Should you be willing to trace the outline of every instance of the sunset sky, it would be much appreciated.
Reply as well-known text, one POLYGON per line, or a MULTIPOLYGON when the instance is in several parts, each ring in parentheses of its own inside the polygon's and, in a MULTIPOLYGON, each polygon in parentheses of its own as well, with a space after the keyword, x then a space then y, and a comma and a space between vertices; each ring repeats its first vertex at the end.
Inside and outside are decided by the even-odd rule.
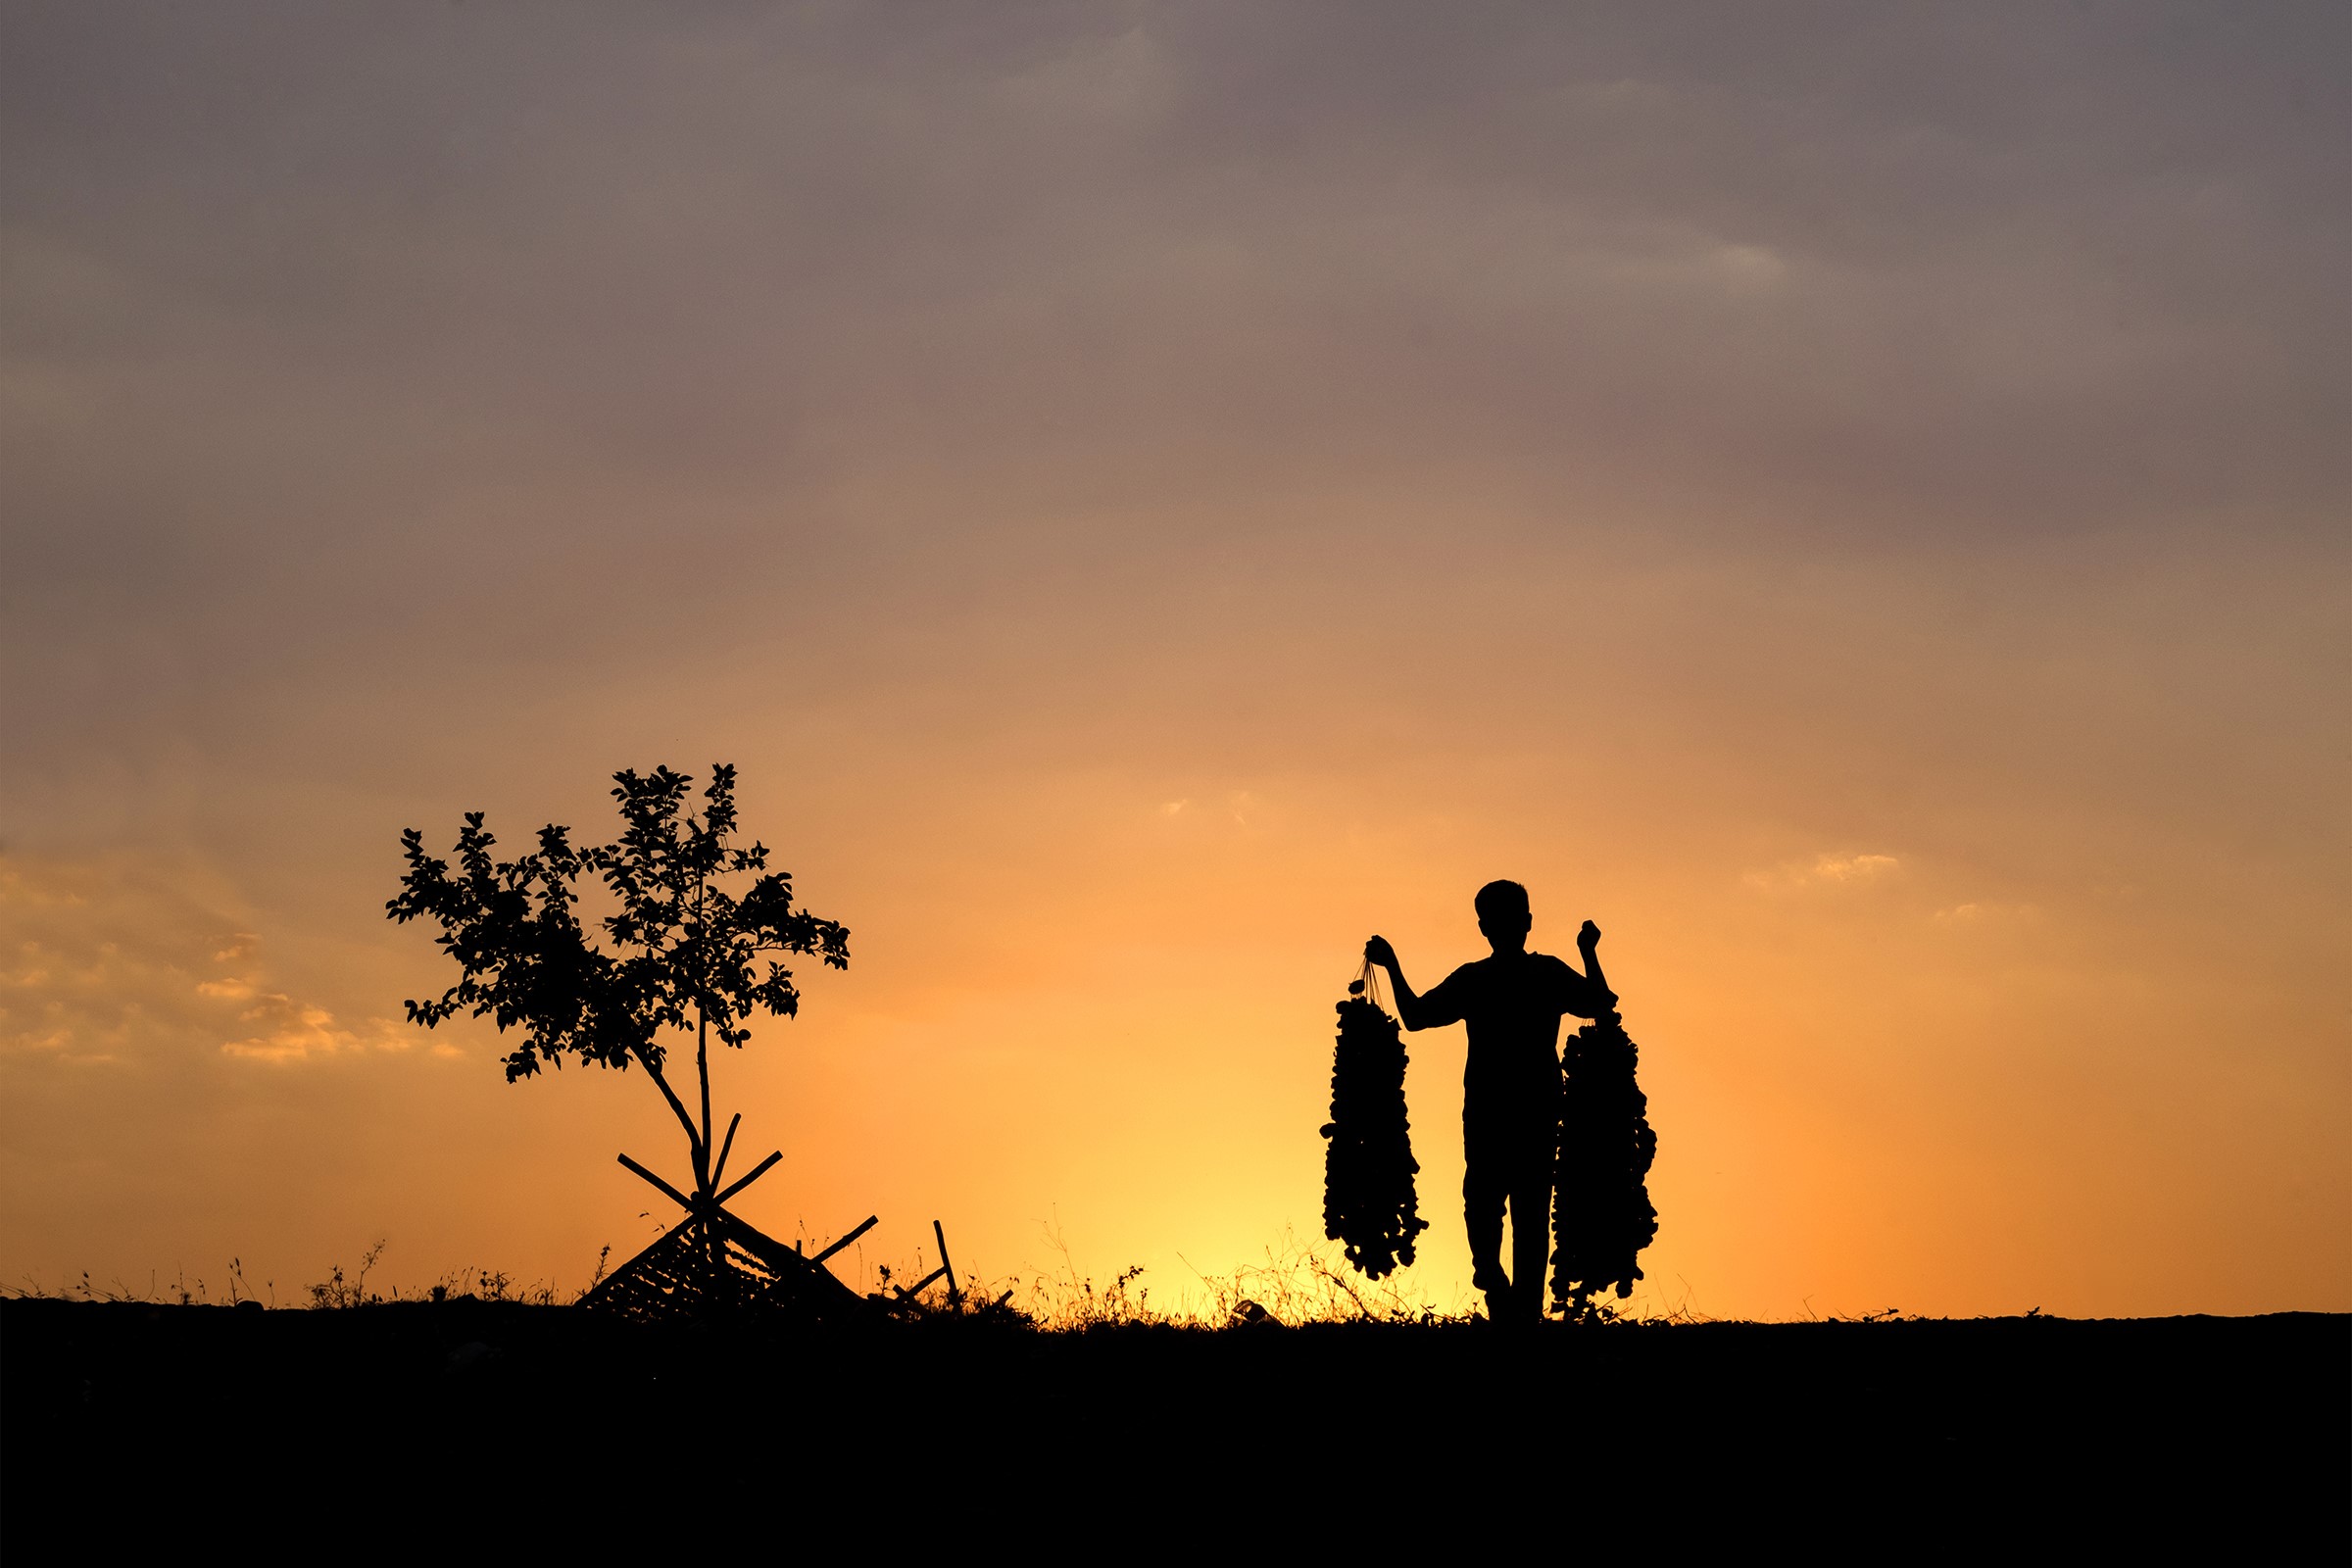
MULTIPOLYGON (((1547 952, 1595 919, 1660 1136, 1643 1309, 1728 1314, 2352 1310, 2352 9, 2324 5, 1842 6, 59 4, 0 18, 0 1286, 246 1275, 285 1298, 380 1237, 386 1285, 480 1266, 575 1289, 672 1216, 612 1155, 683 1174, 682 1139, 643 1078, 576 1070, 509 1088, 488 1023, 412 1029, 401 1005, 455 979, 423 930, 386 922, 405 826, 444 851, 467 808, 518 850, 544 821, 606 834, 613 769, 738 764, 744 820, 853 951, 717 1078, 749 1152, 786 1156, 738 1205, 772 1234, 825 1239, 877 1212, 858 1266, 910 1263, 940 1218, 967 1274, 1145 1271, 1156 1301, 1319 1231, 1332 1008, 1377 931, 1422 986, 1482 952, 1469 901, 1491 877, 1524 881, 1547 952)), ((1470 1300, 1459 1208, 1461 1031, 1414 1035, 1408 1088, 1429 1238, 1406 1286, 1444 1308, 1470 1300)))

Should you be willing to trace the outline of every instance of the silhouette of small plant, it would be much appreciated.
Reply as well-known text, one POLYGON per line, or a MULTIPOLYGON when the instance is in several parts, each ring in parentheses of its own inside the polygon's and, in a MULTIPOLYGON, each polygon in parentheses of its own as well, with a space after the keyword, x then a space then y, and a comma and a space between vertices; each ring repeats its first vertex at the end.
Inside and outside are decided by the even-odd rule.
POLYGON ((482 811, 466 812, 455 846, 456 866, 426 854, 416 828, 401 835, 408 870, 385 911, 397 923, 425 918, 441 928, 436 943, 461 968, 461 979, 438 999, 406 1002, 409 1020, 429 1029, 464 1010, 522 1036, 503 1063, 510 1083, 570 1058, 622 1071, 638 1065, 658 1089, 687 1137, 698 1200, 713 1200, 723 1152, 712 1149, 709 1042, 741 1049, 754 1015, 795 1016, 800 999, 790 971, 770 956, 807 955, 835 969, 848 967, 848 928, 794 906, 790 874, 768 871, 765 846, 736 847, 735 769, 714 765, 700 816, 685 810, 691 778, 663 767, 612 774, 624 832, 612 843, 574 848, 567 826, 541 827, 535 853, 499 861, 482 811), (668 1081, 667 1030, 693 1035, 700 1111, 691 1110, 668 1081), (619 907, 597 923, 610 948, 597 942, 577 913, 582 881, 601 882, 619 907), (756 878, 738 894, 726 892, 721 880, 746 873, 756 878))
POLYGON ((332 1266, 329 1280, 312 1284, 308 1288, 314 1307, 321 1308, 339 1308, 358 1304, 351 1298, 351 1291, 346 1281, 342 1267, 339 1263, 332 1266))
POLYGON ((1062 1332, 1144 1326, 1200 1331, 1339 1323, 1436 1325, 1467 1321, 1466 1307, 1444 1310, 1396 1277, 1369 1283, 1342 1264, 1337 1246, 1304 1243, 1287 1230, 1281 1244, 1266 1247, 1264 1260, 1217 1277, 1194 1270, 1200 1293, 1185 1292, 1173 1306, 1154 1302, 1151 1289, 1137 1285, 1146 1271, 1138 1264, 1119 1271, 1106 1286, 1077 1269, 1057 1229, 1046 1227, 1047 1244, 1063 1254, 1060 1272, 1028 1280, 1022 1312, 1044 1331, 1062 1332))
POLYGON ((332 1264, 327 1280, 311 1284, 307 1289, 314 1308, 344 1309, 381 1300, 381 1296, 369 1297, 366 1290, 366 1277, 381 1258, 387 1244, 380 1239, 365 1250, 356 1277, 347 1279, 342 1264, 332 1264))
POLYGON ((608 1243, 600 1250, 596 1266, 588 1283, 574 1299, 583 1298, 593 1292, 607 1275, 612 1246, 608 1243))
POLYGON ((1466 1321, 1467 1309, 1445 1311, 1393 1275, 1376 1282, 1357 1278, 1331 1259, 1329 1247, 1305 1244, 1287 1230, 1281 1243, 1267 1246, 1263 1262, 1242 1266, 1229 1275, 1213 1276, 1194 1271, 1207 1298, 1201 1308, 1179 1319, 1208 1327, 1300 1326, 1313 1323, 1364 1322, 1430 1325, 1466 1321))
POLYGON ((902 1297, 888 1303, 896 1316, 906 1321, 930 1323, 960 1322, 1005 1329, 1028 1330, 1041 1326, 1031 1312, 1013 1303, 1019 1285, 970 1280, 953 1294, 944 1289, 902 1297))
POLYGON ((1099 1291, 1091 1277, 1074 1278, 1052 1305, 1047 1321, 1056 1328, 1080 1330, 1164 1321, 1164 1316, 1155 1315, 1149 1305, 1150 1287, 1134 1288, 1146 1269, 1141 1265, 1131 1265, 1117 1273, 1109 1284, 1099 1291))

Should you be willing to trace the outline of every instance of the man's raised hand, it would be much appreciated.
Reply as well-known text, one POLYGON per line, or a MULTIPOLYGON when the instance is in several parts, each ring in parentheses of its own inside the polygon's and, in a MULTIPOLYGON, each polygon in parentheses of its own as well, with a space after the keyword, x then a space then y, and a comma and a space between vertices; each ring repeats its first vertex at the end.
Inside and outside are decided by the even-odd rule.
POLYGON ((1398 961, 1393 947, 1386 938, 1375 935, 1367 941, 1364 948, 1364 958, 1369 963, 1393 970, 1398 966, 1398 961))
POLYGON ((1583 923, 1577 938, 1577 943, 1580 950, 1588 954, 1596 948, 1601 935, 1600 930, 1592 920, 1588 919, 1583 923))

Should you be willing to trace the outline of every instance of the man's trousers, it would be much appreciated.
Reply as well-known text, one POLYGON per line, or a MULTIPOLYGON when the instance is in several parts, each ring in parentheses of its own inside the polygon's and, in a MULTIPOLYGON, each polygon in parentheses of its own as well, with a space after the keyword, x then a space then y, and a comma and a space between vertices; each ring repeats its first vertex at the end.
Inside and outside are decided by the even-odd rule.
POLYGON ((1558 1129, 1555 1097, 1538 1097, 1532 1105, 1525 1101, 1482 1115, 1465 1111, 1464 1207, 1476 1283, 1488 1292, 1491 1315, 1542 1316, 1551 1246, 1551 1199, 1558 1129), (1512 1264, 1506 1286, 1500 1270, 1501 1239, 1506 1204, 1513 1232, 1512 1264))

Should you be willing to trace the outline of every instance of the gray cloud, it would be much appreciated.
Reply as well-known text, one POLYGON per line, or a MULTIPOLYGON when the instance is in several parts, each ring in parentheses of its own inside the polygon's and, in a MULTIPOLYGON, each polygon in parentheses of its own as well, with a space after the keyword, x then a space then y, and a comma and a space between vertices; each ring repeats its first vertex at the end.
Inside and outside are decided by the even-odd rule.
MULTIPOLYGON (((12 1254, 135 1256, 270 1223, 321 1249, 371 1212, 519 1237, 546 1217, 482 1201, 548 1166, 605 1172, 634 1100, 598 1081, 499 1094, 479 1029, 387 1053, 398 1000, 448 982, 426 941, 382 922, 401 825, 601 823, 610 767, 743 761, 747 818, 859 934, 859 967, 801 1025, 813 1061, 880 1031, 909 1054, 769 1098, 869 1204, 906 1180, 899 1138, 986 1174, 1035 1107, 1163 1100, 1111 1089, 1130 1013, 1255 1052, 1246 1072, 1194 1086, 1275 1118, 1257 1077, 1323 929, 1512 870, 1643 929, 1687 1109, 1767 1146, 1783 1118, 1709 1086, 1778 1038, 1865 1134, 1946 1099, 1932 1075, 1861 1105, 1879 1035, 1978 1083, 2005 1128, 2028 1054, 2071 1115, 2124 1080, 2162 1102, 2148 1148, 2208 1150, 2242 1180, 2193 1265, 2252 1294, 2133 1298, 2166 1308, 2313 1303, 2231 1259, 2291 1179, 2338 1189, 2340 859, 2347 562, 2352 13, 2339 6, 517 5, 13 5, 0 24, 0 939, 12 1254), (1004 1072, 1010 1121, 864 1126, 1000 1040, 1076 1067, 1004 1072), (420 1147, 506 1160, 442 1171, 439 1197, 414 1196, 420 1147), (2254 1110, 2266 1082, 2303 1122, 2289 1140, 2254 1110)), ((1164 1150, 1270 1148, 1253 1123, 1200 1120, 1164 1150)), ((2174 1208, 2146 1214, 2148 1269, 2188 1270, 2174 1208)), ((1913 1167, 1900 1179, 1994 1202, 1969 1161, 1913 1167)), ((1784 1270, 1804 1247, 1744 1220, 1721 1233, 1784 1270)), ((2264 1252, 2321 1279, 2326 1224, 2264 1252)), ((1953 1267, 2015 1267, 2007 1219, 1953 1267)), ((1107 1193, 1139 1162, 1127 1140, 1089 1178, 1107 1193)), ((989 1190, 1004 1215, 1063 1194, 989 1190)))
MULTIPOLYGON (((127 820, 91 803, 214 795, 242 770, 343 776, 363 727, 507 721, 519 704, 583 701, 653 658, 754 655, 838 691, 923 678, 987 712, 1085 670, 1213 662, 1204 629, 1277 663, 1328 615, 1316 580, 1337 560, 1415 562, 1358 573, 1388 622, 1486 636, 1430 600, 1475 596, 1472 561, 1568 584, 1640 533, 1741 564, 1857 552, 1941 574, 1956 553, 2014 553, 2019 614, 2050 613, 2031 541, 2057 534, 2159 551, 2326 552, 2346 494, 2345 23, 2335 8, 2035 7, 1931 14, 1857 7, 1651 9, 1616 17, 1513 7, 617 8, 458 5, 364 15, 303 6, 15 8, 0 54, 0 628, 19 834, 127 820), (987 692, 956 685, 1005 624, 1087 660, 1028 658, 987 692)), ((400 764, 383 734, 364 743, 374 777, 400 764)))
POLYGON ((2328 11, 2021 10, 1994 21, 1856 9, 1645 11, 1639 24, 1514 9, 942 11, 704 10, 668 20, 573 8, 454 7, 368 21, 299 8, 56 12, 19 23, 10 55, 11 376, 34 432, 53 520, 99 532, 161 509, 105 501, 145 469, 179 492, 172 532, 260 547, 406 523, 455 488, 584 464, 710 485, 820 483, 887 463, 1098 465, 1108 487, 1164 481, 1133 449, 1176 443, 1230 465, 1481 462, 1566 482, 1597 462, 1740 491, 1861 492, 1877 528, 1901 527, 1908 493, 1961 491, 1977 527, 2210 502, 2337 498, 2346 315, 2331 281, 2345 251, 2340 28, 2328 11))
MULTIPOLYGON (((2347 487, 2345 19, 2331 7, 1651 8, 1616 16, 1518 7, 446 7, 371 13, 295 6, 15 8, 0 54, 0 461, 11 481, 0 557, 13 833, 44 839, 184 831, 235 791, 368 792, 562 711, 595 712, 646 669, 697 653, 881 721, 1011 733, 1082 710, 1088 734, 1144 732, 1202 694, 1277 732, 1349 745, 1302 716, 1385 652, 1442 730, 1503 722, 1436 712, 1469 650, 1524 662, 1533 639, 1488 612, 1496 593, 1633 580, 1678 552, 1696 583, 1753 578, 1745 608, 1702 591, 1618 638, 1619 678, 1738 728, 1788 722, 1757 669, 1691 669, 1666 625, 1706 607, 1685 639, 1777 646, 1814 562, 1856 558, 1960 628, 1942 653, 1881 662, 1915 675, 2074 618, 2152 572, 2176 582, 2224 558, 2276 568, 2181 612, 2187 643, 2237 646, 2243 624, 2319 624, 2347 487)), ((643 695, 624 734, 664 732, 643 695)))

